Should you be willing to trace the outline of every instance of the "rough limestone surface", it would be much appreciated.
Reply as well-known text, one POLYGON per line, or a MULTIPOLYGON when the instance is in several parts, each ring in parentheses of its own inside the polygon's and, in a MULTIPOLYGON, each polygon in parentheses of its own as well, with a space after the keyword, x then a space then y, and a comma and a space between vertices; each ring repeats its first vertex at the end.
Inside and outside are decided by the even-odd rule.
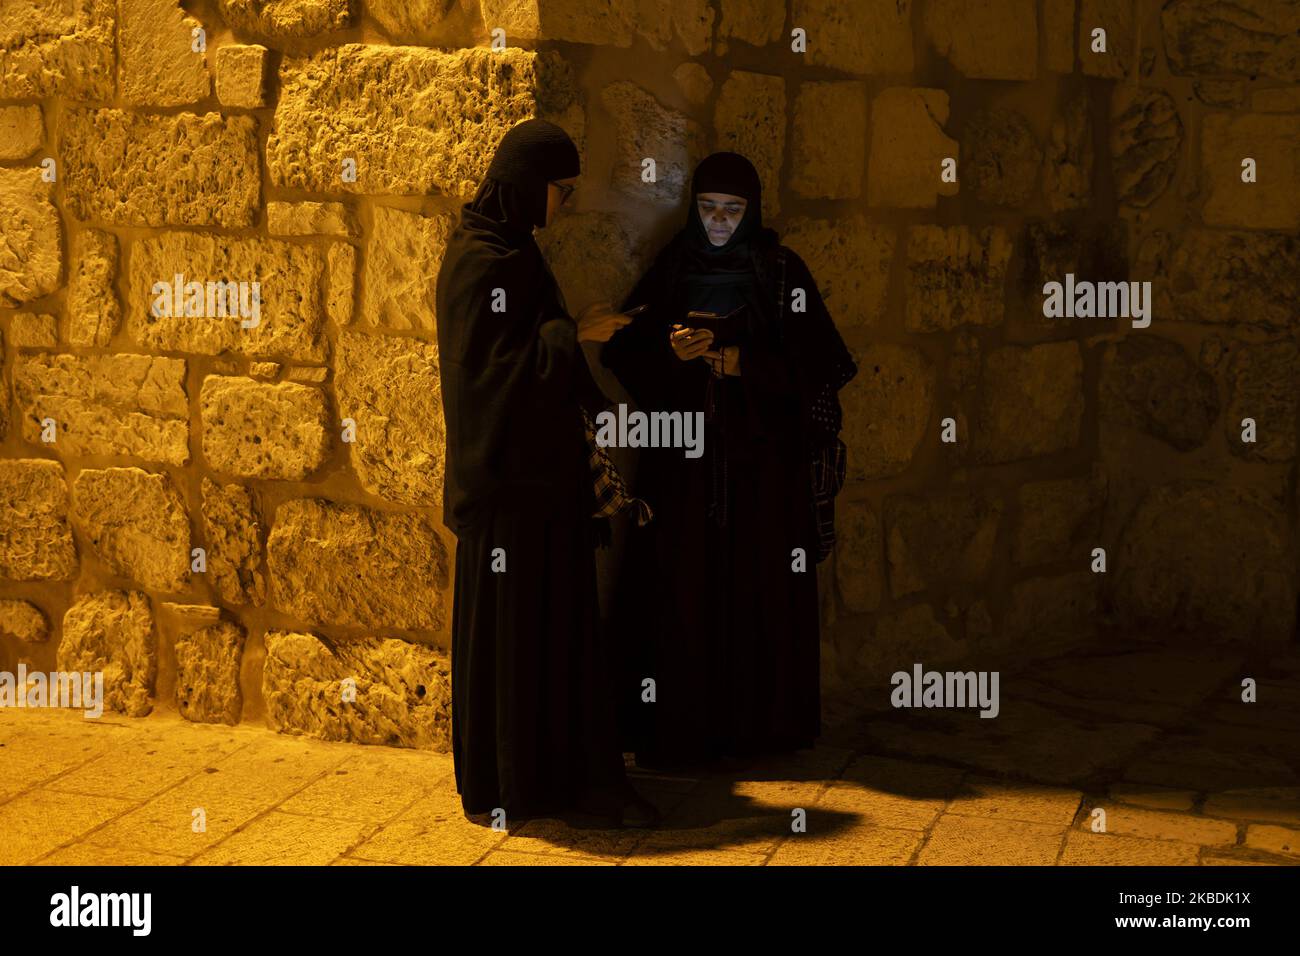
POLYGON ((846 609, 853 613, 871 612, 879 607, 882 595, 884 572, 883 536, 879 515, 867 502, 837 502, 835 559, 835 574, 840 596, 846 609))
POLYGON ((1018 488, 1019 522, 1016 529, 1014 552, 1016 564, 1023 565, 1048 563, 1064 559, 1087 558, 1096 542, 1106 498, 1107 484, 1098 466, 1092 474, 1081 477, 1029 482, 1018 488))
POLYGON ((382 511, 317 499, 298 499, 280 503, 266 547, 274 606, 303 620, 324 625, 436 630, 446 627, 446 612, 441 599, 449 579, 448 553, 430 518, 419 514, 382 511))
POLYGON ((1145 496, 1122 531, 1111 578, 1117 619, 1144 640, 1172 642, 1193 639, 1200 644, 1283 645, 1293 638, 1296 610, 1293 545, 1283 510, 1269 496, 1239 487, 1184 481, 1156 487, 1145 496))
POLYGON ((322 465, 331 445, 325 397, 320 389, 290 382, 266 383, 245 377, 212 375, 204 378, 200 392, 203 453, 209 465, 216 471, 239 477, 302 480, 322 465))
POLYGON ((121 311, 114 286, 119 260, 117 239, 113 234, 95 229, 85 229, 73 240, 72 266, 67 305, 69 343, 75 346, 105 347, 116 332, 120 321, 121 311))
POLYGON ((637 30, 655 51, 665 51, 679 41, 689 56, 699 56, 708 50, 716 14, 711 0, 636 0, 637 30))
POLYGON ((1170 70, 1177 75, 1213 75, 1232 74, 1252 78, 1260 77, 1291 82, 1300 81, 1300 6, 1276 0, 1172 0, 1161 8, 1161 27, 1170 70))
POLYGON ((241 661, 245 637, 244 629, 233 622, 221 621, 180 636, 175 643, 177 674, 175 689, 175 701, 181 716, 193 722, 239 724, 243 702, 239 679, 241 661))
POLYGON ((202 511, 206 534, 207 556, 207 571, 221 599, 231 605, 263 605, 266 598, 266 584, 262 566, 261 524, 258 519, 252 492, 241 484, 219 484, 206 477, 202 481, 202 511))
POLYGON ((371 335, 349 331, 340 335, 335 383, 341 417, 352 418, 357 424, 355 441, 348 444, 352 462, 363 488, 383 499, 414 505, 433 506, 441 503, 446 435, 443 414, 436 346, 413 339, 371 335))
POLYGON ((974 426, 973 444, 976 462, 986 464, 1020 460, 1074 448, 1079 442, 1084 411, 1083 370, 1079 346, 1074 340, 1030 346, 1007 346, 990 350, 984 366, 982 397, 974 426))
POLYGON ((0 107, 0 161, 9 161, 23 159, 35 152, 39 147, 44 137, 42 111, 39 105, 0 107))
POLYGON ((1061 115, 1053 120, 1047 145, 1044 151, 1043 190, 1049 209, 1058 212, 1079 208, 1087 204, 1091 196, 1091 182, 1094 159, 1091 123, 1087 98, 1077 94, 1068 101, 1061 115))
POLYGON ((1011 237, 1000 226, 975 229, 965 226, 944 227, 923 225, 910 228, 907 235, 906 328, 914 332, 950 330, 961 325, 993 326, 1002 323, 1005 280, 1012 250, 1011 237))
POLYGON ((857 74, 887 74, 910 73, 913 69, 912 0, 894 0, 878 3, 845 3, 840 0, 793 0, 791 24, 807 31, 807 56, 810 63, 857 74))
POLYGON ((50 200, 53 185, 42 181, 41 170, 33 168, 0 169, 0 307, 11 308, 50 293, 58 287, 62 270, 63 241, 59 213, 50 200))
POLYGON ((450 668, 447 656, 435 647, 389 638, 369 638, 326 643, 313 634, 272 630, 266 636, 267 653, 262 689, 270 725, 280 732, 333 740, 446 751, 450 746, 450 668))
POLYGON ((1078 57, 1081 70, 1084 74, 1111 79, 1125 79, 1135 70, 1135 44, 1137 25, 1135 21, 1135 5, 1129 0, 1080 0, 1078 40, 1078 57), (1093 48, 1098 42, 1094 37, 1094 30, 1105 30, 1105 52, 1095 52, 1093 48))
POLYGON ((105 590, 81 595, 69 608, 63 618, 62 637, 56 650, 57 669, 61 671, 103 673, 103 705, 105 712, 112 711, 132 717, 145 717, 153 710, 153 696, 157 670, 157 634, 149 598, 141 591, 105 590))
POLYGON ((38 607, 28 601, 4 599, 0 601, 0 634, 8 634, 20 641, 31 643, 45 642, 49 633, 48 622, 43 611, 38 607))
POLYGON ((1047 70, 1060 73, 1073 72, 1075 60, 1075 30, 1076 0, 1043 0, 1043 13, 1042 34, 1044 45, 1044 64, 1047 70))
POLYGON ((312 38, 353 25, 357 20, 358 10, 355 0, 261 0, 218 0, 218 6, 223 20, 232 27, 261 36, 281 40, 300 40, 312 38))
POLYGON ((960 159, 960 145, 942 131, 949 114, 948 94, 943 90, 892 86, 877 94, 872 105, 870 152, 867 174, 867 197, 869 205, 908 208, 934 208, 939 195, 950 196, 958 192, 958 183, 942 183, 940 175, 943 159, 960 159))
POLYGON ((210 81, 203 50, 195 50, 192 31, 203 26, 199 21, 185 13, 177 0, 119 0, 118 43, 120 92, 123 101, 129 105, 150 107, 189 105, 208 97, 210 90, 210 81))
POLYGON ((37 353, 17 356, 13 369, 15 403, 21 412, 23 439, 62 456, 104 455, 136 457, 172 465, 188 463, 188 407, 185 389, 186 362, 182 359, 133 354, 75 356, 66 354, 37 353), (41 441, 47 418, 55 421, 54 442, 46 444, 41 441))
MULTIPOLYGON (((360 235, 360 229, 355 216, 348 207, 338 202, 320 202, 306 201, 298 202, 272 201, 267 203, 267 226, 269 234, 277 236, 307 236, 314 235, 356 237, 360 235)), ((376 211, 391 212, 384 207, 379 207, 376 211)))
POLYGON ((793 175, 789 184, 799 195, 808 198, 857 198, 861 192, 862 173, 866 159, 866 86, 862 82, 804 82, 795 101, 793 136, 793 175))
POLYGON ((1012 110, 980 110, 970 121, 963 144, 962 176, 965 184, 977 198, 986 203, 1014 207, 1024 206, 1034 195, 1042 154, 1038 140, 1022 113, 1012 110))
POLYGON ((500 52, 479 48, 448 52, 424 48, 346 44, 303 58, 289 58, 281 65, 279 102, 266 148, 266 159, 272 185, 329 193, 416 194, 437 193, 472 198, 499 140, 509 128, 542 112, 564 111, 573 95, 562 70, 551 70, 541 56, 512 47, 500 52), (345 160, 355 161, 355 180, 345 177, 345 160))
POLYGON ((58 336, 57 321, 54 315, 25 312, 13 314, 10 319, 9 328, 9 341, 16 348, 53 348, 57 346, 58 336))
MULTIPOLYGON (((546 0, 480 0, 483 22, 488 31, 499 27, 505 31, 508 43, 510 37, 533 40, 561 40, 579 43, 623 47, 631 46, 639 13, 636 0, 605 0, 599 3, 553 3, 546 0)), ((656 13, 663 19, 668 12, 661 7, 656 13)))
POLYGON ((786 100, 785 81, 781 77, 736 70, 729 74, 718 95, 715 109, 716 149, 738 152, 750 159, 759 174, 762 186, 764 217, 775 217, 779 212, 779 175, 783 164, 786 121, 786 100))
POLYGON ((782 39, 786 15, 786 0, 722 0, 719 30, 721 36, 739 40, 761 47, 782 39))
POLYGON ((75 101, 111 99, 114 93, 114 53, 117 16, 115 0, 71 0, 59 3, 18 3, 6 2, 0 21, 0 99, 34 99, 52 96, 63 96, 75 101))
POLYGON ((67 207, 78 219, 118 225, 154 226, 173 225, 244 227, 253 225, 260 196, 260 177, 255 119, 251 117, 186 113, 151 115, 112 109, 73 109, 66 114, 63 122, 62 173, 67 207))
POLYGON ((685 202, 690 176, 694 166, 705 154, 699 124, 680 113, 663 106, 647 91, 631 82, 619 81, 604 88, 600 95, 602 105, 612 118, 616 135, 616 156, 611 173, 611 187, 631 199, 678 207, 685 202), (654 181, 643 180, 649 159, 654 161, 654 181))
POLYGON ((190 578, 190 526, 183 499, 168 474, 128 468, 82 469, 73 482, 73 521, 112 573, 129 578, 152 590, 176 592, 185 588, 190 578))
POLYGON ((1121 202, 1140 207, 1148 206, 1163 193, 1174 177, 1183 139, 1183 126, 1172 97, 1165 92, 1119 85, 1114 89, 1111 101, 1110 150, 1117 194, 1121 202))
POLYGON ((1236 351, 1227 367, 1228 403, 1224 423, 1228 449, 1235 455, 1250 461, 1287 463, 1296 457, 1297 386, 1300 381, 1300 352, 1292 340, 1283 340, 1243 347, 1236 351), (1242 442, 1243 420, 1248 417, 1255 421, 1256 437, 1254 442, 1242 442))
POLYGON ((1037 73, 1038 37, 1035 0, 990 0, 976 5, 962 0, 929 0, 924 6, 924 21, 926 33, 932 45, 961 73, 970 78, 1009 80, 1033 80, 1037 73))
POLYGON ((537 241, 560 286, 569 314, 576 315, 586 306, 599 301, 608 301, 619 306, 638 278, 636 271, 638 252, 621 219, 616 215, 600 212, 583 212, 562 216, 538 234, 537 241), (592 257, 593 249, 603 250, 601 255, 592 257))
POLYGON ((839 393, 844 412, 843 438, 848 449, 847 466, 851 478, 873 480, 902 474, 910 464, 929 422, 936 388, 937 374, 933 365, 920 350, 910 346, 887 344, 876 344, 853 353, 859 374, 839 393))
POLYGON ((1181 452, 1201 447, 1209 437, 1220 412, 1218 389, 1213 377, 1196 362, 1178 342, 1145 332, 1136 332, 1108 345, 1103 357, 1099 387, 1099 416, 1101 420, 1137 429, 1162 441, 1181 452))
POLYGON ((1081 641, 1092 636, 1098 624, 1100 601, 1100 576, 1087 569, 1053 577, 1037 577, 1018 582, 1011 588, 1007 608, 997 640, 998 645, 1010 648, 1022 648, 1030 644, 1066 644, 1072 640, 1081 641))
POLYGON ((686 62, 679 65, 673 72, 673 78, 678 88, 689 103, 695 107, 702 106, 712 91, 714 84, 708 72, 702 65, 692 62, 686 62))
POLYGON ((357 249, 350 244, 340 242, 330 244, 327 254, 327 281, 325 305, 327 317, 337 326, 345 326, 353 320, 357 263, 357 249))
POLYGON ((962 488, 924 496, 892 495, 885 498, 884 523, 891 595, 897 599, 913 593, 958 582, 974 583, 983 579, 990 569, 994 554, 994 545, 1003 510, 1003 503, 992 493, 962 488))
POLYGON ((835 220, 800 218, 792 220, 782 234, 782 242, 800 255, 808 266, 827 307, 839 328, 872 327, 884 320, 889 276, 896 248, 895 229, 871 223, 862 214, 835 220))
POLYGON ((1206 225, 1257 229, 1300 230, 1300 189, 1295 188, 1300 179, 1300 115, 1210 113, 1203 117, 1201 133, 1201 172, 1206 196, 1201 215, 1206 225), (1255 159, 1257 182, 1242 182, 1243 158, 1255 159))
POLYGON ((436 283, 448 237, 455 224, 454 217, 447 215, 425 216, 417 213, 379 206, 373 209, 374 220, 366 260, 366 273, 360 319, 367 324, 397 329, 413 329, 431 333, 436 330, 435 299, 436 283))
POLYGON ((367 0, 364 6, 365 13, 374 18, 390 36, 420 35, 442 26, 450 13, 458 6, 457 0, 367 0))
POLYGON ((257 44, 232 44, 219 47, 216 51, 216 95, 224 106, 251 109, 257 109, 268 105, 266 85, 269 68, 268 48, 257 44))
POLYGON ((68 491, 63 467, 58 462, 44 459, 0 459, 0 578, 15 581, 66 580, 73 578, 78 571, 78 557, 71 528, 68 522, 68 491))
POLYGON ((327 346, 319 331, 323 322, 322 275, 326 259, 319 247, 261 238, 234 238, 191 232, 170 231, 133 242, 129 257, 130 290, 125 326, 128 338, 146 348, 214 355, 226 350, 267 359, 284 358, 320 361, 327 346), (199 315, 191 315, 190 283, 202 283, 202 297, 193 296, 199 315), (181 276, 182 293, 179 303, 174 290, 177 275, 181 276), (259 282, 257 312, 254 316, 254 282, 259 282), (155 293, 155 283, 164 283, 155 293))

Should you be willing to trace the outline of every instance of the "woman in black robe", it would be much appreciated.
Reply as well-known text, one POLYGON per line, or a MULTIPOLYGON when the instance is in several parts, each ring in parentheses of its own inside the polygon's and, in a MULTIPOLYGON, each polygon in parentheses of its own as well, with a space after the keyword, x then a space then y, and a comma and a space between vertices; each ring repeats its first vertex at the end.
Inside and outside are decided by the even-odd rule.
POLYGON ((447 434, 443 522, 458 536, 452 622, 452 737, 456 781, 465 813, 472 818, 504 809, 507 821, 574 811, 597 815, 611 824, 638 825, 651 810, 628 786, 615 725, 611 661, 599 634, 593 515, 595 503, 581 408, 594 415, 609 404, 590 375, 579 341, 605 341, 626 319, 603 304, 587 309, 577 322, 567 314, 560 290, 533 237, 533 227, 546 225, 569 193, 580 166, 576 147, 561 128, 540 119, 513 127, 503 138, 475 198, 462 207, 461 221, 449 238, 436 289, 440 375, 447 434))
POLYGON ((604 345, 602 359, 643 411, 705 412, 704 455, 688 459, 679 448, 642 448, 634 492, 652 507, 656 519, 644 528, 631 528, 612 613, 612 628, 625 646, 618 696, 626 750, 635 750, 640 767, 682 767, 809 747, 820 734, 818 589, 816 577, 819 531, 813 504, 810 461, 828 407, 839 413, 835 392, 857 372, 804 262, 761 222, 761 180, 748 160, 734 153, 715 153, 695 170, 687 224, 664 249, 627 299, 623 310, 648 303, 651 308, 604 345), (688 310, 732 316, 726 342, 693 327, 688 310), (650 702, 646 679, 654 679, 654 700, 650 702))

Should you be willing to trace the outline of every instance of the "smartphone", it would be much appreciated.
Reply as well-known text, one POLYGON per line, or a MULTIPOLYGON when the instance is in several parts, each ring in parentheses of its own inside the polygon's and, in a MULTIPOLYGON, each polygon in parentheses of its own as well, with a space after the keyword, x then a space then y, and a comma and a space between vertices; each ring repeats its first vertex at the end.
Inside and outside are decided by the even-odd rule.
POLYGON ((709 348, 714 351, 727 345, 734 344, 739 335, 739 314, 745 307, 741 306, 725 315, 701 311, 688 311, 684 325, 689 328, 707 329, 713 332, 713 339, 709 348))
POLYGON ((623 314, 627 316, 635 316, 644 312, 650 308, 650 304, 646 303, 626 311, 623 314))

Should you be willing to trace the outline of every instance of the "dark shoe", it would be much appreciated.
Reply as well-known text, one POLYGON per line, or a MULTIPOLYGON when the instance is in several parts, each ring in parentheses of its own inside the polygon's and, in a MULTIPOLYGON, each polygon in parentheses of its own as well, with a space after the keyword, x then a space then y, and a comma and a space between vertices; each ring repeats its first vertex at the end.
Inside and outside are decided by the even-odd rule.
POLYGON ((662 815, 655 805, 639 794, 632 791, 622 809, 622 825, 626 828, 635 828, 654 829, 662 824, 662 815))

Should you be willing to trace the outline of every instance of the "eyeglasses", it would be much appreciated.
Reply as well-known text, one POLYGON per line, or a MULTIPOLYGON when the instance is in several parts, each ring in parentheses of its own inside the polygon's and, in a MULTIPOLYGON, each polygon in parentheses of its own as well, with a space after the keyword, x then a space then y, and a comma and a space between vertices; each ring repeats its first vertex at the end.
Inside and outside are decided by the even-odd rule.
POLYGON ((564 205, 577 186, 574 185, 564 184, 552 181, 550 184, 561 190, 561 194, 560 205, 564 205))

